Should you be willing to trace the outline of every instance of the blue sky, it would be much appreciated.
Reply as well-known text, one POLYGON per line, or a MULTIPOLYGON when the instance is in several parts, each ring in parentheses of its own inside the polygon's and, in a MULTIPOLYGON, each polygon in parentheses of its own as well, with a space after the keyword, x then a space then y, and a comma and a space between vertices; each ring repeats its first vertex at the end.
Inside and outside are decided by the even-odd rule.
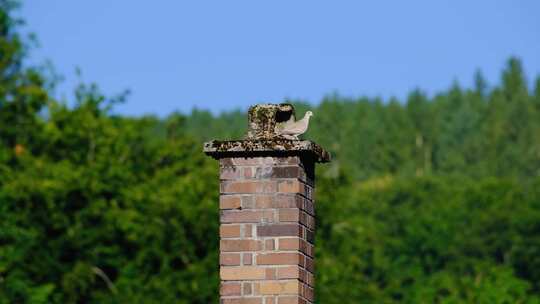
POLYGON ((348 96, 405 97, 412 88, 419 87, 431 94, 448 88, 454 79, 470 87, 476 68, 481 70, 491 84, 499 82, 500 72, 509 56, 515 55, 521 58, 529 78, 540 74, 540 1, 457 0, 451 1, 340 1, 281 1, 171 1, 95 0, 89 1, 57 0, 32 0, 24 2, 20 13, 27 23, 26 29, 37 34, 41 47, 32 53, 32 60, 38 63, 48 58, 65 79, 55 94, 70 98, 76 81, 75 67, 81 68, 84 81, 94 81, 109 95, 129 88, 132 93, 127 103, 118 106, 117 112, 129 115, 155 114, 163 116, 175 110, 187 112, 194 107, 219 111, 245 107, 256 102, 279 102, 287 98, 300 99, 317 104, 325 94, 336 92, 348 96))

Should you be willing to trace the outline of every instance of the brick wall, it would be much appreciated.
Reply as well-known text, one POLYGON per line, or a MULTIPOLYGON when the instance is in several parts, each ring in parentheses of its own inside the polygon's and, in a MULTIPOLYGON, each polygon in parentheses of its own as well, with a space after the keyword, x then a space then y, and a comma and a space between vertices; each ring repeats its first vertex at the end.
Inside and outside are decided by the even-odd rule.
POLYGON ((314 249, 313 245, 315 225, 313 197, 314 183, 314 160, 299 156, 271 157, 229 157, 220 159, 220 223, 220 275, 221 279, 220 296, 222 304, 286 304, 301 303, 306 304, 314 302, 314 249))

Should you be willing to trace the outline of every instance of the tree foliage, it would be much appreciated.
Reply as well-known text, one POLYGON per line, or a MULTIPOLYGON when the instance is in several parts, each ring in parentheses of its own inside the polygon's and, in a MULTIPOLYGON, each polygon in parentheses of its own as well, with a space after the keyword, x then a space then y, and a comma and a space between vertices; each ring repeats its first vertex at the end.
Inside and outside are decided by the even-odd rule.
MULTIPOLYGON (((309 108, 315 113, 308 135, 332 152, 336 160, 317 169, 317 294, 319 303, 340 303, 345 299, 352 303, 540 303, 540 76, 530 89, 519 60, 511 57, 502 75, 500 85, 489 86, 479 71, 474 78, 474 88, 468 89, 454 83, 448 90, 431 97, 416 89, 405 100, 355 99, 334 94, 326 96, 317 107, 296 101, 299 116, 309 108)), ((0 0, 0 303, 216 303, 219 279, 217 275, 218 231, 218 176, 216 163, 201 153, 201 141, 213 138, 240 138, 244 134, 245 114, 239 110, 216 115, 195 108, 190 114, 174 113, 162 120, 152 117, 125 117, 112 114, 111 108, 127 96, 110 98, 102 95, 96 85, 80 84, 69 106, 54 99, 49 91, 55 80, 38 68, 25 65, 30 42, 19 33, 20 21, 12 17, 18 3, 0 0)))

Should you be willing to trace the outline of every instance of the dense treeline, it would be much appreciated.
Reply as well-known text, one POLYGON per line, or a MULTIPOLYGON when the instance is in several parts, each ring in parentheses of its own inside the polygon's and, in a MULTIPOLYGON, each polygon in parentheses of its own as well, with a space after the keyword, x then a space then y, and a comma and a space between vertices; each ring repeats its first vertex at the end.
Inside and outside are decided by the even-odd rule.
MULTIPOLYGON (((318 168, 317 211, 317 303, 402 303, 540 303, 540 77, 530 89, 519 60, 510 59, 499 84, 489 85, 478 72, 473 89, 453 85, 448 91, 429 97, 417 89, 406 100, 352 99, 336 95, 327 96, 317 107, 297 102, 299 116, 309 107, 315 114, 307 138, 317 141, 333 153, 336 161, 318 168)), ((245 131, 245 113, 237 111, 214 115, 198 109, 187 115, 176 112, 162 121, 154 117, 125 117, 112 114, 111 109, 125 97, 107 98, 93 85, 80 84, 70 102, 59 102, 50 95, 55 79, 40 69, 25 65, 29 46, 20 33, 19 22, 12 17, 16 3, 0 0, 0 303, 216 303, 218 294, 217 259, 218 246, 217 163, 201 154, 201 141, 213 138, 239 138, 245 131)))

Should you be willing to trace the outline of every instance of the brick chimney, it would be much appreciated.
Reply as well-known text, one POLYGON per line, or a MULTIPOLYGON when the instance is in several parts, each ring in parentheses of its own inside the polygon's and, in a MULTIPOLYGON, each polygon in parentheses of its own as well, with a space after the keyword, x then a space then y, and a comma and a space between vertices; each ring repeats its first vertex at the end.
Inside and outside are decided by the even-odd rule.
POLYGON ((275 130, 294 116, 294 108, 289 104, 262 104, 251 107, 249 111, 249 129, 245 140, 205 142, 204 152, 220 161, 220 280, 220 304, 273 304, 314 303, 314 243, 315 221, 314 188, 315 184, 314 167, 316 162, 328 162, 331 156, 314 142, 303 140, 290 140, 278 136, 275 130))

